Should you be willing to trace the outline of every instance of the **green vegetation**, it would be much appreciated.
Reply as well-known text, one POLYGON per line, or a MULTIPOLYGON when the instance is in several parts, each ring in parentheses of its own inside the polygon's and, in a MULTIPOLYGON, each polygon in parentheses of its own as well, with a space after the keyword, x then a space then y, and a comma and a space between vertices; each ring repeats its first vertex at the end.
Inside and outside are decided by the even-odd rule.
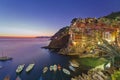
POLYGON ((108 61, 106 59, 102 58, 89 57, 84 57, 86 58, 80 58, 77 60, 80 64, 81 65, 86 66, 84 67, 89 67, 93 68, 102 64, 106 63, 108 61))
POLYGON ((112 80, 120 80, 120 71, 115 71, 114 74, 112 74, 111 78, 112 76, 112 80))
POLYGON ((108 41, 104 40, 102 40, 103 44, 102 45, 98 45, 99 48, 106 53, 107 53, 106 57, 107 55, 110 59, 113 67, 115 67, 117 66, 115 65, 120 66, 119 57, 120 59, 120 48, 115 44, 109 44, 108 41), (116 63, 118 64, 115 64, 116 63))
POLYGON ((112 13, 106 16, 105 17, 105 18, 112 19, 117 19, 115 18, 120 17, 120 12, 112 12, 112 13))

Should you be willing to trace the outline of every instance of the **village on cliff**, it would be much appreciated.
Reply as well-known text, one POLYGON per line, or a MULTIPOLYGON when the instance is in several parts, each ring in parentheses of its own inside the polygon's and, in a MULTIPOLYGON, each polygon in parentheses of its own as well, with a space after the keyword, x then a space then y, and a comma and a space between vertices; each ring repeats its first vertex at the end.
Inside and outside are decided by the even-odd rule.
POLYGON ((120 12, 116 13, 113 13, 108 16, 97 18, 76 18, 72 19, 70 26, 65 27, 61 29, 53 36, 52 35, 51 41, 47 48, 48 48, 52 51, 56 51, 60 54, 73 56, 74 55, 78 56, 80 58, 72 60, 75 62, 77 62, 81 65, 92 67, 90 70, 88 70, 87 74, 83 74, 73 78, 70 80, 118 80, 116 79, 120 78, 120 71, 119 73, 120 68, 120 12), (110 16, 114 14, 119 14, 118 16, 110 16), (95 59, 96 61, 96 62, 94 61, 95 59), (116 75, 117 77, 117 78, 115 77, 116 75), (102 62, 103 59, 103 64, 102 62), (98 59, 98 63, 97 61, 98 59), (93 77, 94 75, 94 79, 93 77), (100 73, 102 74, 99 74, 100 73))

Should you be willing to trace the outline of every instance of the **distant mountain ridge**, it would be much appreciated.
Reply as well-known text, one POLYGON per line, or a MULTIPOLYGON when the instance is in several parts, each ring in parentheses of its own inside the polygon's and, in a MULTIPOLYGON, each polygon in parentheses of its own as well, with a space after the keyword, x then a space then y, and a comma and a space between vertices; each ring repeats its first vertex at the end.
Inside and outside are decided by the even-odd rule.
POLYGON ((51 36, 36 36, 38 37, 34 37, 37 38, 51 38, 51 36))

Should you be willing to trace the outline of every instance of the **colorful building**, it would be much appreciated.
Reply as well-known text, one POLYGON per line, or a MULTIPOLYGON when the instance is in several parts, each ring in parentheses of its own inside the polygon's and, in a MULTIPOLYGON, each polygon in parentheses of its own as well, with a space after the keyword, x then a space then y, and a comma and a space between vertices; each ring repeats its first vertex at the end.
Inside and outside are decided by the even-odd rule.
POLYGON ((81 52, 88 51, 88 53, 92 49, 96 48, 96 44, 101 44, 100 38, 103 39, 107 40, 110 44, 118 44, 120 47, 120 30, 119 28, 120 26, 113 26, 112 23, 107 23, 109 22, 106 18, 106 20, 103 18, 98 19, 94 18, 84 18, 86 19, 76 18, 78 19, 74 20, 75 21, 71 23, 69 31, 70 38, 69 41, 68 48, 75 47, 82 50, 80 50, 81 52))

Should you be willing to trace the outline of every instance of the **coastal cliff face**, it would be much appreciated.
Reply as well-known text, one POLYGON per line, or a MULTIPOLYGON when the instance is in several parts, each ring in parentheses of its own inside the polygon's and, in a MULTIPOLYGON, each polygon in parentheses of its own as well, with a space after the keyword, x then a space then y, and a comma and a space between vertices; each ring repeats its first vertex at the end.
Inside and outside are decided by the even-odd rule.
POLYGON ((66 48, 68 44, 69 37, 68 30, 69 32, 69 27, 67 27, 69 26, 65 27, 59 30, 55 35, 51 37, 51 41, 49 45, 48 46, 49 49, 53 49, 58 51, 63 48, 66 48))
POLYGON ((120 42, 119 40, 120 34, 119 36, 120 32, 120 15, 119 17, 120 12, 112 14, 114 15, 113 17, 111 13, 110 15, 103 17, 95 19, 97 18, 84 18, 86 19, 78 18, 74 18, 71 22, 70 26, 65 27, 61 29, 53 36, 52 36, 50 44, 48 46, 49 49, 56 50, 61 54, 70 55, 75 55, 73 54, 82 55, 86 55, 88 53, 99 53, 97 49, 97 44, 101 44, 101 40, 100 42, 99 38, 107 40, 109 43, 114 44, 116 43, 117 44, 120 46, 120 42), (119 16, 116 16, 117 15, 119 16), (114 17, 116 18, 113 18, 114 17))

